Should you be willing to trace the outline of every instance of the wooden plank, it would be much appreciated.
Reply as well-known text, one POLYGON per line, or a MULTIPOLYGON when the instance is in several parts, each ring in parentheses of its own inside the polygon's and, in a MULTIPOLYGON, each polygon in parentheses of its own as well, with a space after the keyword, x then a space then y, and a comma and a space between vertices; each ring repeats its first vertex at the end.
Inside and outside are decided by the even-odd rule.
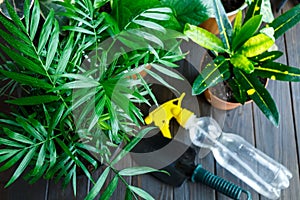
MULTIPOLYGON (((260 149, 272 158, 286 166, 293 174, 294 178, 290 180, 290 187, 282 191, 281 198, 279 199, 295 199, 299 194, 299 171, 297 150, 296 143, 295 132, 293 120, 290 90, 289 83, 285 82, 278 82, 270 81, 268 88, 271 94, 274 98, 279 110, 281 117, 281 121, 279 127, 277 128, 272 124, 270 123, 256 106, 254 108, 255 121, 256 139, 257 148, 260 149)), ((279 48, 279 49, 285 52, 285 44, 284 37, 282 37, 276 42, 279 48)), ((281 57, 278 61, 286 64, 286 57, 281 57)), ((287 44, 288 47, 291 44, 287 44)), ((267 199, 263 197, 262 199, 267 199)))
POLYGON ((77 194, 75 198, 73 190, 71 183, 66 188, 62 188, 62 181, 60 181, 57 183, 56 184, 53 179, 49 183, 47 200, 56 200, 60 199, 77 200, 82 200, 87 194, 88 185, 88 181, 86 177, 83 175, 78 175, 77 180, 77 194))
POLYGON ((47 181, 45 180, 40 180, 34 184, 31 185, 21 178, 20 178, 9 187, 8 188, 4 188, 5 185, 9 180, 15 169, 11 169, 9 170, 1 173, 0 176, 0 199, 3 200, 17 200, 24 199, 37 200, 41 200, 45 199, 47 192, 47 181))
MULTIPOLYGON (((297 24, 292 30, 287 32, 285 37, 287 45, 286 52, 287 52, 288 64, 295 67, 300 68, 300 45, 299 38, 300 28, 300 24, 297 24)), ((298 158, 300 154, 300 101, 300 83, 293 83, 291 84, 292 92, 292 99, 293 105, 292 103, 293 109, 294 119, 296 134, 298 150, 298 158)), ((293 4, 290 1, 286 6, 285 10, 291 8, 293 4)))
MULTIPOLYGON (((254 144, 254 136, 253 123, 252 104, 250 103, 227 112, 223 128, 221 125, 221 127, 225 133, 233 133, 238 135, 242 137, 251 144, 255 145, 254 144)), ((255 191, 246 184, 243 182, 236 176, 232 174, 218 164, 216 166, 218 176, 225 178, 225 179, 230 181, 251 192, 253 199, 254 200, 259 199, 259 196, 256 191, 255 191)), ((224 195, 218 193, 218 200, 220 199, 224 199, 229 198, 224 195)))

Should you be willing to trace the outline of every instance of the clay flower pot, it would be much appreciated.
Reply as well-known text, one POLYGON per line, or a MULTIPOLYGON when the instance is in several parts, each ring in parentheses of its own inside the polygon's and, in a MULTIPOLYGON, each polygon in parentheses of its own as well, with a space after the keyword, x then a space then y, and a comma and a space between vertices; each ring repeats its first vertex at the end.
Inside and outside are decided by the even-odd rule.
MULTIPOLYGON (((214 107, 221 110, 232 110, 242 105, 241 103, 236 102, 232 102, 226 101, 220 98, 216 95, 211 92, 210 89, 208 89, 204 91, 204 95, 207 101, 214 107)), ((264 84, 265 87, 267 87, 269 79, 266 79, 266 82, 264 84)), ((253 100, 249 100, 244 103, 247 104, 254 102, 253 101, 253 100)))

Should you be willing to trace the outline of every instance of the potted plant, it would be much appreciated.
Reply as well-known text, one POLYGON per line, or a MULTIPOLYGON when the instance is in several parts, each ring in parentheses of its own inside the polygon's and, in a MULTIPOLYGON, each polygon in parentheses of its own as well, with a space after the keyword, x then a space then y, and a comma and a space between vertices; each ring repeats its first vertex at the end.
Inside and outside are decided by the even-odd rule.
POLYGON ((66 10, 60 14, 68 18, 68 24, 62 27, 57 20, 58 14, 51 8, 44 21, 41 17, 39 1, 35 0, 32 9, 30 9, 30 0, 25 0, 24 7, 24 18, 22 22, 12 6, 6 0, 6 6, 11 20, 0 14, 0 22, 7 30, 0 30, 0 36, 5 42, 0 44, 0 48, 8 59, 1 55, 0 76, 5 84, 1 91, 1 95, 6 97, 12 111, 8 114, 0 113, 0 171, 2 172, 14 166, 17 168, 6 185, 8 187, 24 174, 25 169, 30 169, 24 177, 31 184, 41 178, 63 180, 63 185, 72 184, 74 193, 76 195, 76 178, 79 173, 88 177, 94 186, 86 199, 94 199, 101 189, 110 172, 115 174, 112 181, 104 191, 102 195, 109 199, 120 180, 127 186, 127 196, 139 195, 145 198, 151 198, 148 193, 126 182, 123 176, 136 175, 154 171, 155 169, 145 167, 124 169, 119 171, 114 166, 151 128, 137 130, 132 127, 139 127, 143 117, 136 104, 149 103, 145 96, 149 95, 155 103, 156 99, 148 84, 139 73, 144 70, 151 76, 165 85, 170 86, 159 76, 158 72, 179 78, 175 73, 159 65, 176 66, 174 62, 185 57, 179 47, 181 34, 174 32, 171 37, 166 38, 162 36, 168 33, 165 27, 172 24, 173 13, 171 9, 163 6, 157 6, 156 1, 140 2, 139 6, 128 1, 98 1, 84 0, 57 2, 66 10), (106 168, 99 178, 95 180, 91 175, 91 171, 103 164, 106 168), (125 146, 115 158, 111 157, 112 149, 116 149, 121 143, 125 146), (16 89, 21 89, 21 96, 11 96, 16 89), (147 69, 149 63, 156 71, 147 69), (131 79, 134 74, 137 78, 131 79))
POLYGON ((215 57, 212 63, 207 65, 193 83, 193 92, 195 95, 199 94, 221 82, 226 83, 229 87, 236 101, 243 104, 249 99, 252 99, 266 116, 273 124, 278 125, 279 119, 278 111, 275 103, 271 96, 259 79, 266 78, 273 80, 290 81, 300 81, 300 70, 274 61, 284 53, 270 49, 274 45, 276 39, 289 29, 299 22, 300 5, 296 6, 290 10, 278 17, 271 23, 261 28, 262 22, 262 16, 260 12, 262 1, 258 0, 253 1, 248 10, 243 21, 241 11, 238 14, 233 27, 226 16, 222 3, 218 0, 214 0, 214 8, 216 17, 220 31, 220 39, 216 36, 204 29, 187 24, 184 33, 195 42, 213 52, 215 57))

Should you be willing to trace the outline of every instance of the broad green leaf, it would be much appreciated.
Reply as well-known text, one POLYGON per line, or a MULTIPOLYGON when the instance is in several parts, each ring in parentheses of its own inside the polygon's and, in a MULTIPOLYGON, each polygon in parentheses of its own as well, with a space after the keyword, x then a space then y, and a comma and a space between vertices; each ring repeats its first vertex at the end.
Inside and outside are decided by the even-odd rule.
POLYGON ((72 32, 69 37, 66 45, 63 51, 57 66, 56 73, 56 74, 60 74, 64 72, 70 59, 73 48, 74 39, 74 35, 72 32))
POLYGON ((23 159, 21 163, 18 166, 18 167, 14 173, 11 178, 5 186, 6 187, 7 187, 17 180, 18 179, 24 171, 29 164, 35 154, 35 152, 37 148, 38 147, 34 147, 32 148, 31 148, 23 159))
POLYGON ((46 19, 44 24, 43 25, 39 39, 38 48, 38 54, 41 54, 41 52, 45 46, 48 40, 52 29, 54 17, 54 12, 52 8, 46 19))
POLYGON ((103 172, 99 178, 94 186, 85 198, 84 200, 93 200, 97 195, 100 191, 106 180, 110 171, 110 169, 108 166, 103 172))
POLYGON ((26 31, 26 30, 23 24, 20 19, 20 18, 13 7, 8 0, 5 0, 6 7, 8 11, 11 18, 14 22, 21 30, 26 31))
POLYGON ((1 37, 12 47, 28 56, 29 56, 34 59, 37 59, 37 56, 33 48, 30 48, 32 47, 27 45, 29 44, 22 43, 24 42, 16 38, 12 35, 6 32, 1 29, 0 30, 0 37, 1 37))
POLYGON ((117 163, 128 154, 141 139, 150 131, 156 128, 154 127, 148 127, 146 128, 141 130, 123 149, 112 161, 111 164, 112 166, 116 164, 117 163))
POLYGON ((162 5, 167 6, 173 9, 176 16, 176 17, 182 26, 183 26, 187 23, 194 25, 198 25, 200 24, 207 19, 208 19, 208 15, 207 8, 204 4, 204 2, 197 0, 171 0, 173 1, 165 0, 161 0, 162 5))
POLYGON ((239 53, 247 57, 251 57, 249 58, 256 56, 265 52, 274 45, 274 41, 271 38, 266 35, 262 33, 259 34, 254 36, 249 39, 244 43, 242 47, 238 49, 238 53, 239 53))
POLYGON ((239 32, 241 30, 242 26, 243 14, 241 9, 237 14, 235 19, 233 29, 234 27, 233 34, 234 32, 234 36, 233 40, 239 32))
POLYGON ((224 46, 221 40, 215 35, 204 29, 193 25, 187 24, 186 25, 184 29, 184 34, 190 38, 193 41, 199 45, 207 49, 214 51, 221 52, 219 53, 225 52, 227 51, 224 46))
POLYGON ((153 172, 157 172, 161 171, 150 167, 132 167, 130 168, 126 168, 120 171, 119 174, 119 175, 124 176, 133 176, 140 175, 153 172))
POLYGON ((273 51, 269 52, 265 52, 259 55, 252 58, 250 59, 253 60, 256 62, 268 62, 273 61, 282 56, 283 54, 283 52, 279 51, 273 51))
POLYGON ((32 173, 32 176, 34 176, 38 174, 42 168, 44 164, 46 156, 46 143, 44 143, 40 149, 37 159, 35 167, 32 173))
POLYGON ((298 4, 291 9, 284 13, 278 17, 271 23, 270 22, 269 26, 274 28, 275 32, 274 36, 275 38, 276 39, 280 37, 282 35, 288 30, 294 26, 299 23, 300 19, 300 4, 298 4))
POLYGON ((141 26, 152 29, 162 32, 162 33, 166 33, 166 29, 162 26, 157 23, 150 21, 144 20, 140 20, 136 19, 138 20, 133 20, 132 22, 141 26))
POLYGON ((41 79, 35 78, 32 77, 24 74, 13 72, 2 70, 0 70, 1 73, 7 77, 12 79, 22 84, 33 86, 39 88, 47 89, 51 89, 52 87, 52 85, 51 85, 45 81, 41 79))
POLYGON ((34 144, 32 140, 29 138, 23 135, 10 130, 11 129, 5 128, 3 128, 3 129, 7 136, 16 141, 19 142, 27 144, 32 144, 30 145, 34 144))
POLYGON ((242 70, 248 74, 252 73, 254 70, 254 66, 253 64, 248 58, 241 54, 234 54, 230 59, 231 64, 235 67, 241 70, 242 70))
POLYGON ((221 39, 225 48, 230 50, 230 46, 233 33, 232 27, 231 23, 228 18, 224 8, 220 0, 213 0, 214 12, 214 13, 216 17, 216 21, 218 25, 219 30, 221 39))
POLYGON ((0 172, 2 172, 8 169, 18 162, 23 156, 27 151, 27 149, 24 149, 18 153, 14 156, 8 161, 3 165, 0 168, 0 172))
POLYGON ((113 193, 116 189, 118 185, 119 177, 116 175, 111 181, 110 183, 105 190, 101 195, 100 200, 109 200, 113 193))
POLYGON ((238 81, 246 91, 248 96, 252 99, 264 114, 274 125, 278 126, 279 120, 279 115, 278 110, 274 101, 272 97, 266 89, 260 82, 257 78, 257 77, 252 74, 248 75, 249 74, 246 74, 240 70, 235 70, 234 68, 234 74, 238 81))
POLYGON ((38 27, 40 19, 40 10, 39 1, 35 0, 34 3, 34 5, 32 11, 32 16, 30 22, 30 37, 32 41, 33 41, 37 32, 38 27))
POLYGON ((142 189, 131 185, 130 187, 129 185, 129 189, 141 197, 148 200, 155 200, 151 195, 142 189))
POLYGON ((244 24, 239 32, 234 37, 232 41, 232 49, 234 50, 244 43, 246 41, 256 33, 261 25, 262 21, 262 15, 258 15, 253 17, 244 24))
POLYGON ((200 94, 206 90, 208 88, 213 86, 222 81, 227 80, 230 76, 229 68, 229 64, 228 61, 226 61, 224 57, 217 57, 214 61, 208 64, 201 72, 201 73, 196 79, 193 84, 192 91, 193 94, 196 95, 200 94))
POLYGON ((18 105, 29 106, 42 104, 49 103, 54 101, 58 101, 60 98, 58 96, 46 95, 39 95, 41 96, 37 96, 23 97, 12 100, 10 100, 4 101, 11 104, 18 105))
POLYGON ((255 67, 255 71, 254 74, 260 76, 260 77, 269 78, 273 80, 290 81, 300 82, 300 69, 298 68, 288 66, 280 63, 272 62, 266 62, 268 63, 264 63, 257 67, 255 67))
POLYGON ((253 17, 257 15, 260 15, 262 3, 262 0, 255 0, 253 1, 252 1, 248 9, 245 17, 244 22, 245 23, 253 17))

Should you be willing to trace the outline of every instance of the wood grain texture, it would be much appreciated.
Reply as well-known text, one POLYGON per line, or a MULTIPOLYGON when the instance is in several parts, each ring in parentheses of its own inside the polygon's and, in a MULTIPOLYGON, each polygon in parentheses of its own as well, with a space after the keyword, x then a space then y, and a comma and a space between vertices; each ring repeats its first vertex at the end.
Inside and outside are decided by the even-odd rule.
MULTIPOLYGON (((225 120, 224 125, 222 128, 225 133, 233 133, 238 135, 242 137, 251 144, 255 145, 254 132, 253 122, 252 103, 246 105, 238 107, 238 108, 227 112, 225 120)), ((226 179, 251 192, 253 199, 254 200, 259 199, 259 195, 251 188, 240 180, 236 176, 232 174, 228 171, 217 164, 217 175, 222 177, 226 179)), ((227 197, 221 194, 218 194, 218 199, 227 199, 227 197)))
MULTIPOLYGON (((271 124, 262 114, 257 107, 254 107, 254 121, 256 133, 256 140, 257 148, 261 150, 268 155, 284 165, 292 172, 294 178, 290 180, 290 188, 283 190, 280 199, 284 200, 289 199, 298 199, 299 195, 299 171, 297 149, 293 117, 291 96, 289 83, 285 82, 277 82, 271 81, 267 87, 271 94, 274 98, 280 112, 281 120, 278 128, 271 124)), ((281 50, 285 52, 286 46, 285 45, 287 41, 283 40, 286 38, 282 37, 277 40, 276 43, 281 50)), ((287 60, 285 55, 278 60, 279 62, 286 63, 287 60)))
MULTIPOLYGON (((298 200, 300 195, 300 189, 299 168, 300 162, 299 158, 300 152, 300 83, 295 83, 273 82, 271 81, 267 88, 274 97, 279 109, 281 117, 281 121, 278 128, 274 127, 254 104, 250 104, 228 112, 221 111, 211 107, 204 99, 202 95, 198 96, 199 110, 196 112, 201 116, 211 116, 216 119, 225 132, 231 132, 239 134, 249 142, 257 146, 257 148, 284 165, 293 172, 293 177, 290 182, 290 187, 283 191, 279 200, 298 200)), ((14 183, 11 187, 4 189, 4 186, 13 172, 13 169, 0 174, 0 200, 70 200, 74 199, 83 200, 87 193, 92 188, 92 184, 84 177, 78 177, 77 197, 73 197, 73 192, 70 185, 63 191, 60 183, 56 184, 52 181, 48 181, 42 180, 35 184, 31 185, 27 184, 24 180, 20 179, 14 183)), ((223 200, 228 198, 199 183, 185 182, 182 186, 175 188, 161 182, 150 175, 125 178, 128 183, 142 188, 152 195, 156 200, 223 200)), ((287 32, 285 36, 280 38, 277 42, 278 47, 287 53, 278 61, 294 66, 300 67, 300 44, 299 39, 300 29, 300 25, 296 25, 298 26, 287 32)), ((183 44, 183 52, 191 51, 186 58, 187 62, 178 69, 179 72, 185 75, 191 84, 200 69, 200 65, 204 62, 205 50, 190 42, 183 44)), ((204 168, 239 185, 244 188, 251 191, 254 200, 266 200, 237 178, 221 167, 216 163, 211 153, 203 159, 197 158, 196 163, 202 164, 204 168)), ((119 200, 124 199, 126 187, 122 182, 119 182, 118 188, 110 199, 115 200, 119 200)), ((122 169, 132 165, 132 161, 129 157, 118 163, 117 169, 122 169)), ((159 96, 159 104, 173 97, 172 92, 162 92, 159 96)), ((292 7, 296 1, 288 1, 283 12, 292 7)), ((95 179, 101 175, 103 167, 92 174, 95 179)), ((109 182, 106 182, 102 191, 106 188, 109 182)), ((110 179, 115 175, 111 172, 110 179)), ((95 199, 99 199, 100 195, 95 199)))

